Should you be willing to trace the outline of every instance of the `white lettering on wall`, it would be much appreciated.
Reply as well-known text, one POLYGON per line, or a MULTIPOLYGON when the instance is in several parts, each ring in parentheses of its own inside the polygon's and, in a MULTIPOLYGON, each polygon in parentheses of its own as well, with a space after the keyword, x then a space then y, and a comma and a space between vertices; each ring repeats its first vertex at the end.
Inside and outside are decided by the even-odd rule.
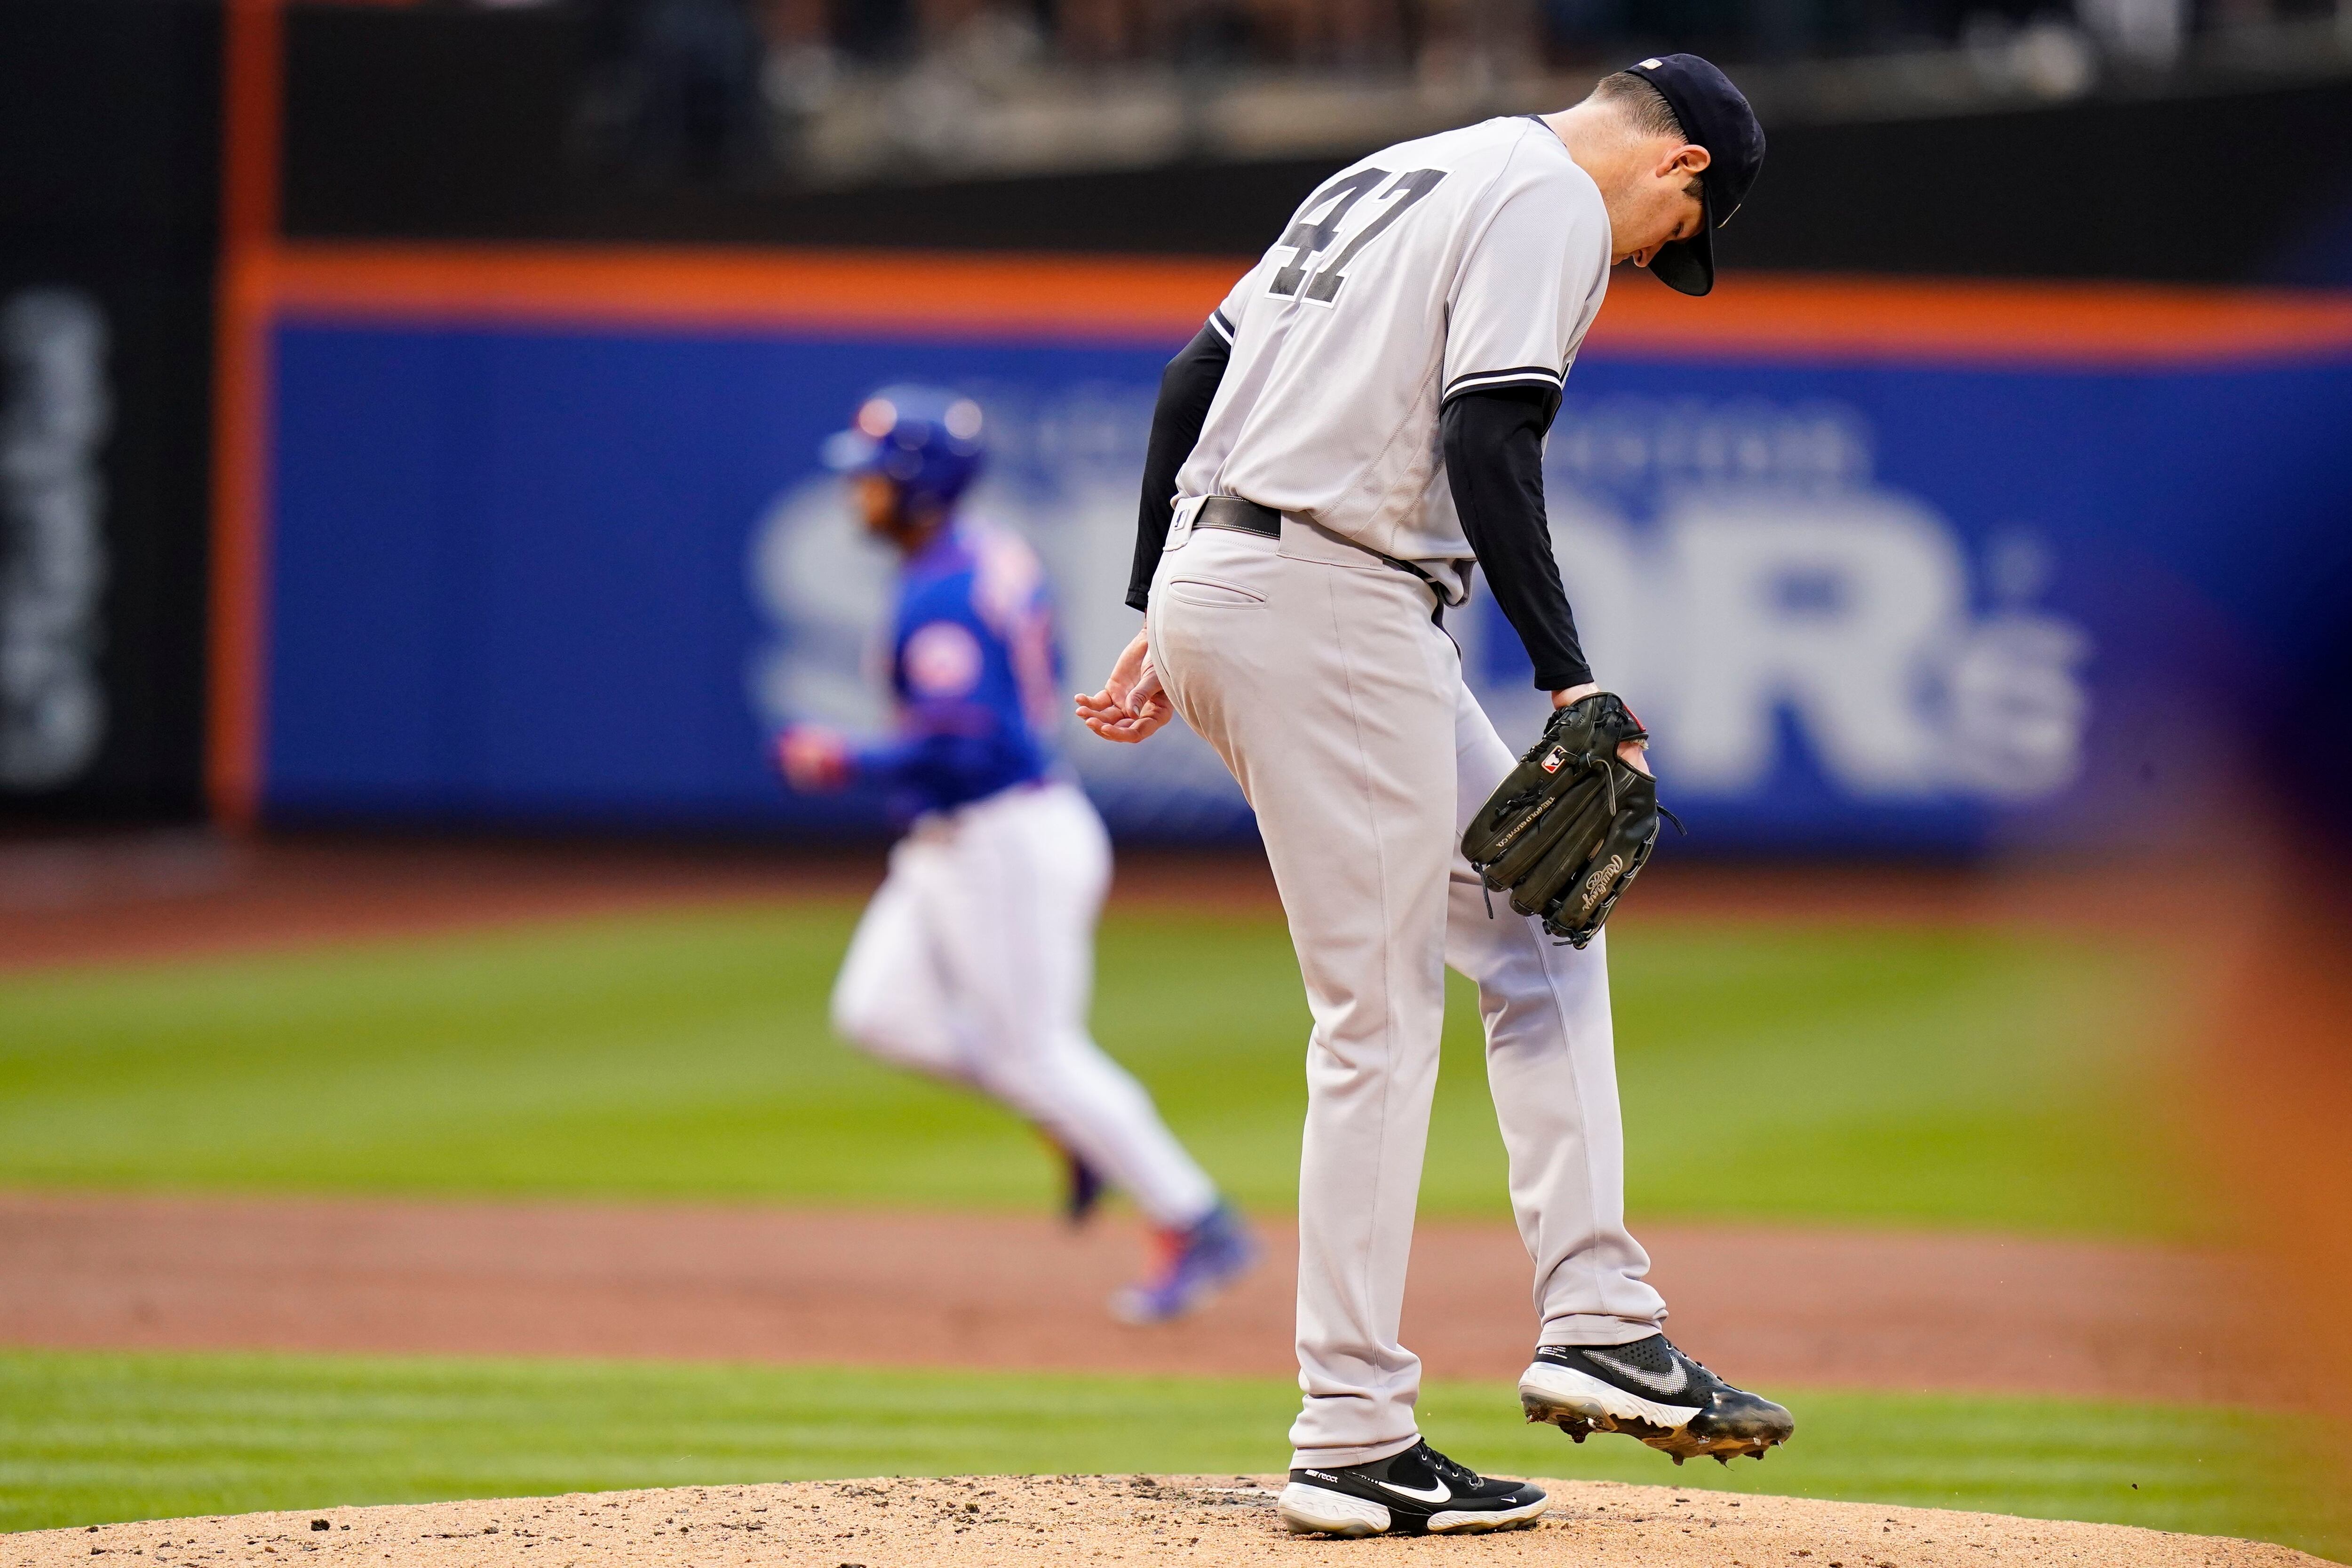
POLYGON ((0 306, 0 366, 5 366, 5 402, 0 402, 0 787, 22 790, 57 788, 80 774, 98 754, 106 727, 105 696, 97 664, 101 644, 100 608, 108 565, 102 527, 105 491, 97 459, 110 425, 111 402, 106 378, 108 327, 97 304, 79 290, 44 288, 20 291, 0 306))
POLYGON ((1773 762, 1775 715, 1784 706, 1795 713, 1829 772, 1862 794, 1880 797, 1925 792, 1937 782, 1940 745, 1921 707, 1931 657, 1963 618, 1965 579, 1961 559, 1948 529, 1916 507, 1891 496, 1864 494, 1784 500, 1736 492, 1685 501, 1663 525, 1684 599, 1686 661, 1675 711, 1681 727, 1674 750, 1691 788, 1722 794, 1762 784, 1773 762))
MULTIPOLYGON (((1591 663, 1652 727, 1678 792, 1751 799, 1777 787, 1796 751, 1843 798, 1895 803, 1969 799, 2023 804, 2065 789, 2080 774, 2089 707, 2083 672, 2092 649, 2081 627, 2036 605, 2057 565, 2030 534, 1997 534, 1973 559, 1968 540, 1927 501, 1874 478, 1874 431, 1860 412, 1836 404, 1627 398, 1570 400, 1547 446, 1546 482, 1556 551, 1591 663)), ((971 388, 989 410, 992 460, 972 507, 1026 533, 1057 583, 1070 690, 1097 682, 1137 623, 1120 601, 1134 538, 1135 486, 1151 409, 1149 388, 971 388)), ((781 493, 754 530, 748 576, 772 633, 753 653, 748 676, 753 709, 766 719, 879 723, 884 704, 866 649, 888 606, 888 552, 859 537, 834 479, 809 476, 781 493)), ((1171 831, 1231 811, 1237 796, 1221 763, 1189 732, 1173 731, 1147 748, 1073 743, 1067 755, 1105 801, 1171 831)), ((1507 738, 1520 741, 1543 723, 1545 699, 1519 682, 1485 680, 1485 638, 1514 636, 1489 604, 1448 618, 1480 699, 1507 738)))
MULTIPOLYGON (((2054 570, 2046 550, 2026 535, 1997 537, 1975 573, 1956 529, 1923 500, 1874 482, 1868 427, 1855 413, 1832 407, 1668 402, 1632 398, 1568 405, 1546 456, 1555 549, 1589 654, 1602 682, 1622 692, 1658 734, 1662 758, 1692 793, 1738 796, 1766 788, 1783 761, 1784 714, 1828 780, 1856 799, 1891 801, 1956 796, 2022 802, 2063 789, 2079 775, 2089 706, 2081 672, 2092 650, 2081 628, 2031 604, 2054 570)), ((1489 696, 1505 727, 1540 716, 1517 692, 1489 696)))

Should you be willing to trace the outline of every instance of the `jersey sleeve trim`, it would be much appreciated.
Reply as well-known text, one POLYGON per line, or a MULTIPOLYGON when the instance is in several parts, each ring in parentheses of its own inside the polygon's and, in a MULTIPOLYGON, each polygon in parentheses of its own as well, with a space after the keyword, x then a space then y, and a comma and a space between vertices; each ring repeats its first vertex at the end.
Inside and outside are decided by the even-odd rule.
POLYGON ((1234 323, 1228 319, 1222 307, 1214 310, 1206 324, 1213 330, 1229 345, 1234 342, 1236 329, 1234 323))
POLYGON ((1564 372, 1544 366, 1521 366, 1494 371, 1468 372, 1457 377, 1444 388, 1441 402, 1464 393, 1517 385, 1538 386, 1557 392, 1564 389, 1564 372))

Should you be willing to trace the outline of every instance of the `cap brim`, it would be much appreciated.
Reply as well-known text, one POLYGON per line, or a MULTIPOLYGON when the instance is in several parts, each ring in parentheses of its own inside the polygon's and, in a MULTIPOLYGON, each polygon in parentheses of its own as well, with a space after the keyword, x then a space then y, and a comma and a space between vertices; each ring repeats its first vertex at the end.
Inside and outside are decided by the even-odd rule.
POLYGON ((1702 225, 1694 238, 1672 243, 1661 247, 1652 257, 1648 269, 1668 287, 1691 297, 1709 294, 1716 277, 1712 244, 1714 227, 1711 197, 1702 182, 1702 225))

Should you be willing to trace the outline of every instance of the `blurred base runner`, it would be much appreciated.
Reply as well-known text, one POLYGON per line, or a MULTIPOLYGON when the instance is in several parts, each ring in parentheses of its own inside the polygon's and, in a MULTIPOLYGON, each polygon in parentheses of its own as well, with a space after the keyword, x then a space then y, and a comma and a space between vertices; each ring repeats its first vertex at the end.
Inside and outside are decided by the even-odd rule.
POLYGON ((1049 738, 1058 710, 1059 665, 1048 588, 1034 555, 1019 538, 956 511, 983 455, 981 410, 971 400, 930 388, 885 387, 860 406, 856 426, 828 444, 828 459, 847 473, 864 526, 900 551, 902 564, 887 659, 899 720, 893 737, 864 746, 821 726, 793 725, 778 738, 778 762, 795 789, 879 789, 912 826, 892 851, 887 876, 861 919, 835 988, 831 1012, 838 1032, 881 1060, 982 1092, 1029 1121, 1068 1159, 1070 1218, 1084 1220, 1106 1185, 1127 1192, 1156 1227, 1159 1256, 1149 1277, 1113 1297, 1113 1313, 1133 1323, 1161 1322, 1197 1309, 1255 1261, 1258 1249, 1213 1183, 1166 1127, 1144 1089, 1087 1032, 1095 926, 1110 875, 1110 844, 1094 807, 1055 764, 1049 738))

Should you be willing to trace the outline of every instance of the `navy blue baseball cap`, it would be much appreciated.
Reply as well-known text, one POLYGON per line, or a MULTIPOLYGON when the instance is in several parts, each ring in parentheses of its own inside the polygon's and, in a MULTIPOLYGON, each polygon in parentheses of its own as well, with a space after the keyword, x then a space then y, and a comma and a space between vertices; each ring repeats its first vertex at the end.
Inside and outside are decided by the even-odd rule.
POLYGON ((870 394, 856 410, 852 427, 827 438, 820 451, 825 465, 844 474, 880 474, 899 485, 909 496, 951 507, 980 473, 986 458, 982 413, 978 403, 961 393, 937 387, 906 383, 883 387, 870 394))
POLYGON ((1701 175, 1703 224, 1696 237, 1665 245, 1652 258, 1649 269, 1665 285, 1687 295, 1703 296, 1711 291, 1716 275, 1711 234, 1731 219, 1745 199, 1765 156, 1765 136, 1748 100, 1721 70, 1699 56, 1679 53, 1646 58, 1625 69, 1649 82, 1666 99, 1689 141, 1706 149, 1712 160, 1701 175))

